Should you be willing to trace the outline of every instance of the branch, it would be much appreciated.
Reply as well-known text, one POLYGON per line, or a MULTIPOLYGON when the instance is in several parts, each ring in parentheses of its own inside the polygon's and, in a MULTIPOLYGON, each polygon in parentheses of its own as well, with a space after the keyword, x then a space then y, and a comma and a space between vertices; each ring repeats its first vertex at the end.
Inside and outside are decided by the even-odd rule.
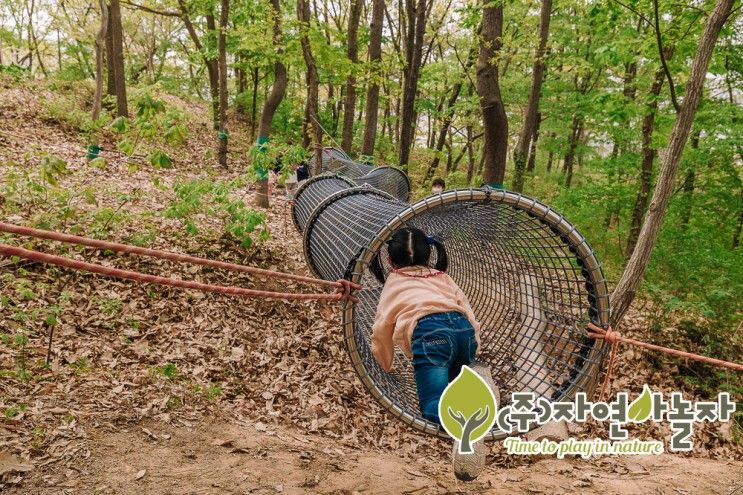
POLYGON ((654 8, 654 26, 660 58, 664 71, 668 80, 671 100, 677 114, 680 110, 675 93, 675 88, 671 74, 667 64, 662 43, 662 40, 659 23, 659 11, 658 0, 653 0, 654 8))
POLYGON ((654 23, 645 16, 643 14, 632 7, 623 3, 619 0, 614 0, 615 2, 616 3, 628 10, 639 16, 639 18, 647 23, 648 25, 653 26, 654 23))
POLYGON ((174 11, 166 11, 154 9, 143 5, 137 4, 131 1, 127 0, 121 0, 120 4, 121 3, 135 9, 143 11, 149 13, 157 15, 173 17, 181 17, 181 13, 174 11))

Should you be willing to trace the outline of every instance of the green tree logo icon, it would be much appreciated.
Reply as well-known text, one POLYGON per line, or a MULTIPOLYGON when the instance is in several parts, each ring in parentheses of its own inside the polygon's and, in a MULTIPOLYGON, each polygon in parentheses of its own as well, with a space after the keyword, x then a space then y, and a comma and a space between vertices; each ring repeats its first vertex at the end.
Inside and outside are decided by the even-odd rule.
POLYGON ((459 454, 470 454, 474 452, 472 444, 484 437, 491 429, 496 419, 496 399, 492 391, 482 377, 466 365, 461 368, 460 373, 447 387, 442 394, 439 404, 439 416, 445 430, 450 436, 459 441, 459 454))

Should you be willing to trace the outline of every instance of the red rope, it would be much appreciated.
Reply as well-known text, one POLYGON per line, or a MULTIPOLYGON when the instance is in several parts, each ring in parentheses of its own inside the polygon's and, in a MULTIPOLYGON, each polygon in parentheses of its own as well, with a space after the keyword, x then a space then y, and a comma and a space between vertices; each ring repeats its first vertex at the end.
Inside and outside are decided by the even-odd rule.
MULTIPOLYGON (((216 268, 279 278, 333 287, 344 290, 346 286, 342 283, 305 276, 263 269, 180 254, 99 240, 57 232, 26 227, 0 222, 0 231, 20 235, 80 245, 119 252, 135 254, 173 261, 194 264, 216 268)), ((351 283, 352 289, 361 289, 360 285, 351 283)))
POLYGON ((610 356, 605 377, 600 391, 599 400, 603 400, 612 372, 616 357, 617 349, 619 343, 626 343, 645 349, 652 350, 679 357, 686 358, 705 363, 717 365, 738 371, 743 371, 743 364, 739 364, 675 349, 656 345, 623 336, 617 331, 612 330, 611 327, 604 329, 597 326, 592 323, 588 323, 588 336, 594 338, 603 339, 611 344, 610 356))
POLYGON ((135 281, 196 290, 226 294, 273 299, 292 300, 329 300, 333 301, 346 300, 359 301, 356 297, 351 295, 352 285, 350 281, 344 280, 336 282, 339 287, 333 294, 308 294, 286 293, 248 289, 239 287, 215 285, 151 275, 133 271, 123 270, 85 262, 4 244, 0 244, 0 255, 9 256, 17 256, 25 259, 98 274, 126 279, 135 281))

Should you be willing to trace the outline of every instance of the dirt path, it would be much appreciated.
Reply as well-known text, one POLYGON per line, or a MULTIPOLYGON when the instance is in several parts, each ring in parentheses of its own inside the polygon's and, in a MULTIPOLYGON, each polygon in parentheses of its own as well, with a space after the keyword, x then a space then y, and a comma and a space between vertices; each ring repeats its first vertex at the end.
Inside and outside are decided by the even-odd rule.
POLYGON ((515 468, 491 467, 473 483, 458 482, 451 472, 444 452, 436 459, 407 460, 381 451, 352 449, 320 436, 307 435, 295 429, 264 430, 260 425, 240 425, 219 421, 178 428, 152 422, 115 432, 94 431, 89 433, 89 458, 68 467, 54 465, 33 471, 21 487, 10 489, 7 494, 35 493, 40 494, 78 493, 113 494, 272 494, 326 493, 330 494, 377 493, 431 494, 450 493, 533 493, 686 494, 706 493, 726 495, 743 494, 743 463, 690 458, 674 455, 627 457, 586 461, 575 459, 560 460, 549 458, 515 468))

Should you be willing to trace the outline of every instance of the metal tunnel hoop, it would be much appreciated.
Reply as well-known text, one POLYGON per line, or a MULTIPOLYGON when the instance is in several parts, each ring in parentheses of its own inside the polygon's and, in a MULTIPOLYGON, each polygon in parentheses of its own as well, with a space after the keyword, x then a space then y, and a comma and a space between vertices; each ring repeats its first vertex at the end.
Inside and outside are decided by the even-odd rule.
POLYGON ((375 188, 367 184, 364 184, 335 192, 315 207, 305 224, 303 234, 303 252, 309 268, 313 275, 319 278, 325 278, 317 269, 310 253, 310 243, 314 226, 318 218, 330 205, 343 198, 354 195, 363 194, 378 196, 393 201, 398 201, 397 198, 386 192, 375 188))
MULTIPOLYGON (((355 261, 351 280, 359 284, 371 260, 394 230, 423 213, 449 204, 466 201, 499 203, 524 212, 546 226, 568 244, 570 252, 575 254, 586 281, 585 287, 591 301, 589 316, 591 322, 601 327, 609 325, 609 293, 600 265, 588 243, 564 217, 549 207, 527 196, 503 190, 487 189, 465 189, 450 191, 421 200, 398 213, 369 241, 355 261)), ((436 435, 443 438, 449 438, 442 428, 403 408, 385 393, 374 380, 364 358, 360 353, 356 342, 357 334, 354 324, 356 305, 347 301, 343 309, 343 324, 345 345, 355 371, 375 400, 391 414, 419 431, 436 435)), ((605 356, 607 347, 604 341, 585 337, 579 354, 586 350, 586 356, 580 355, 575 359, 578 370, 571 369, 568 381, 555 391, 557 400, 571 397, 579 390, 594 390, 600 371, 600 364, 605 356)), ((507 434, 493 431, 485 437, 489 440, 499 440, 505 438, 507 434)), ((579 329, 585 336, 585 329, 579 329)))
POLYGON ((396 167, 388 165, 375 167, 365 175, 354 180, 357 185, 368 184, 376 188, 392 194, 399 200, 406 202, 410 199, 410 194, 412 186, 408 175, 402 170, 396 167), (398 176, 398 180, 393 182, 402 182, 401 186, 399 191, 393 191, 389 190, 389 187, 383 187, 374 180, 374 175, 384 174, 389 171, 392 172, 398 176), (398 192, 397 196, 394 192, 398 192))
MULTIPOLYGON (((344 183, 346 187, 337 189, 342 190, 346 188, 352 188, 356 186, 356 183, 346 177, 334 172, 326 172, 312 177, 302 182, 294 195, 293 201, 294 207, 292 207, 292 221, 299 232, 303 231, 304 226, 299 217, 303 213, 309 218, 316 205, 311 204, 307 206, 308 212, 301 212, 297 207, 298 204, 301 204, 300 197, 314 184, 321 181, 332 180, 344 183)), ((319 199, 318 204, 327 198, 327 191, 321 191, 326 194, 319 199)))

